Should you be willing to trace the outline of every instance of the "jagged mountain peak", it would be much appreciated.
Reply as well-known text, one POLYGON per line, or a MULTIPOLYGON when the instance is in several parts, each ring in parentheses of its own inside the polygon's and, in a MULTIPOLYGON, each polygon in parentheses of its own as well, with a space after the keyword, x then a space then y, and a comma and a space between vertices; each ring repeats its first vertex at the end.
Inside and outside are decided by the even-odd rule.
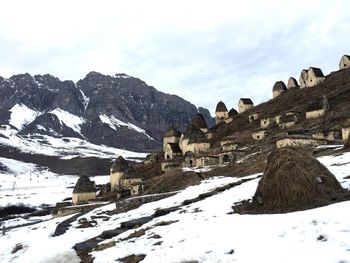
POLYGON ((63 81, 52 75, 46 74, 33 76, 27 73, 12 76, 9 80, 1 78, 0 83, 1 90, 0 99, 0 124, 9 125, 14 115, 21 119, 20 111, 27 111, 26 108, 35 113, 30 119, 16 121, 21 124, 16 132, 21 136, 33 134, 39 134, 57 137, 62 136, 70 136, 85 139, 96 144, 104 144, 109 146, 137 151, 152 151, 160 148, 163 133, 171 125, 183 132, 192 118, 198 111, 202 112, 209 126, 213 123, 209 111, 202 108, 197 109, 194 105, 178 96, 168 94, 158 91, 141 80, 123 73, 119 73, 111 76, 92 71, 76 83, 70 80, 63 81))
POLYGON ((133 77, 128 75, 124 73, 116 73, 115 76, 115 78, 119 78, 126 79, 133 78, 133 77))
POLYGON ((31 74, 27 73, 23 73, 21 74, 17 74, 10 77, 9 79, 14 81, 19 80, 33 80, 33 76, 31 74))

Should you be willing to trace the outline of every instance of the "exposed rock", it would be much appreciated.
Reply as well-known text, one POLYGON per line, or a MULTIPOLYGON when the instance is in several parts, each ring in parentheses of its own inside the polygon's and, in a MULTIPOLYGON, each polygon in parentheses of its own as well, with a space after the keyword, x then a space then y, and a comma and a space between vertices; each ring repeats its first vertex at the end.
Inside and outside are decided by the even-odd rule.
POLYGON ((10 120, 11 110, 16 104, 23 105, 37 112, 38 115, 33 122, 27 124, 18 132, 22 135, 38 134, 62 137, 62 136, 84 138, 95 144, 101 144, 136 151, 150 152, 160 149, 163 134, 170 125, 183 132, 190 121, 198 112, 202 113, 209 127, 213 122, 208 110, 201 108, 197 109, 194 105, 177 96, 163 93, 148 85, 142 80, 123 74, 117 74, 113 77, 94 72, 90 72, 82 79, 75 83, 71 81, 62 81, 52 75, 35 75, 34 77, 27 73, 13 76, 8 79, 0 78, 0 124, 9 124, 10 120), (82 122, 79 126, 81 133, 74 130, 66 123, 49 112, 58 109, 81 118, 82 122), (110 120, 115 121, 111 125, 110 120))

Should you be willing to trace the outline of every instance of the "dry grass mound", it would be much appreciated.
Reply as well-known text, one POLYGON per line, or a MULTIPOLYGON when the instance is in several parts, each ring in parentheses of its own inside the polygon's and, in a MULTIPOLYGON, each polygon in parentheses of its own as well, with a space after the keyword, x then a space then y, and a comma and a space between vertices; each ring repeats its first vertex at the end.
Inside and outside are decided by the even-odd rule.
POLYGON ((193 172, 184 172, 180 170, 176 170, 169 172, 165 173, 160 176, 152 178, 146 182, 146 189, 145 194, 165 193, 168 192, 182 190, 189 186, 196 185, 200 183, 202 179, 197 173, 193 172))
POLYGON ((275 213, 288 212, 308 209, 325 205, 342 200, 349 199, 349 193, 343 189, 333 174, 315 158, 305 150, 294 148, 286 147, 274 150, 269 156, 264 174, 259 183, 252 201, 243 203, 234 207, 235 211, 239 213, 275 213))

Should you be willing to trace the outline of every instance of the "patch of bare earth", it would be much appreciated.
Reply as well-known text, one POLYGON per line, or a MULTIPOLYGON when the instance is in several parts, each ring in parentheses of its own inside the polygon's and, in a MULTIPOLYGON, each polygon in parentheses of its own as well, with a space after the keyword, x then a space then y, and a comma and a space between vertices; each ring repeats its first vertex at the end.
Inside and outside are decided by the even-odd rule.
POLYGON ((14 254, 20 250, 24 249, 23 248, 23 245, 21 243, 17 243, 13 249, 11 253, 14 254))
POLYGON ((132 254, 134 255, 130 255, 126 257, 118 259, 120 261, 124 263, 137 263, 143 260, 146 256, 147 255, 142 254, 136 255, 132 254))

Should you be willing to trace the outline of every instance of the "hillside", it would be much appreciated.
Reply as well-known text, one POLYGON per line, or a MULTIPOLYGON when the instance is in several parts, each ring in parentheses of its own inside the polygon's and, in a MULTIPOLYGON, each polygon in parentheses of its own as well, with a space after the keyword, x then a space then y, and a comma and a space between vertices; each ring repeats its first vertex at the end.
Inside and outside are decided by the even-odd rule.
MULTIPOLYGON (((340 129, 345 126, 350 125, 350 106, 348 102, 350 98, 350 69, 345 69, 339 71, 333 72, 325 78, 326 79, 315 87, 300 89, 291 89, 283 93, 279 96, 264 103, 257 105, 251 109, 236 116, 231 123, 220 125, 214 129, 216 133, 214 141, 218 141, 226 136, 232 136, 242 143, 252 144, 254 140, 250 137, 252 132, 260 128, 260 119, 267 117, 273 117, 288 112, 299 112, 303 115, 291 129, 310 129, 314 132, 326 129, 327 130, 340 129), (325 95, 330 105, 329 109, 326 113, 325 117, 311 120, 305 120, 305 114, 308 104, 311 100, 318 99, 322 99, 325 95), (262 115, 258 120, 252 123, 249 122, 249 114, 258 113, 262 115)), ((275 127, 269 127, 271 140, 284 133, 284 131, 275 127)))
MULTIPOLYGON (((350 98, 350 69, 343 69, 326 76, 324 81, 315 86, 301 89, 289 89, 277 97, 254 107, 244 112, 231 117, 232 122, 222 122, 207 131, 210 147, 205 150, 198 149, 193 155, 195 157, 190 157, 184 152, 179 156, 165 160, 160 160, 161 164, 157 163, 152 165, 166 167, 166 173, 160 177, 148 178, 147 174, 148 166, 144 165, 144 170, 140 170, 141 175, 146 179, 146 184, 151 186, 152 191, 159 192, 164 188, 170 191, 180 189, 189 185, 199 179, 194 175, 186 175, 191 179, 175 181, 175 178, 183 173, 180 167, 189 167, 201 162, 205 166, 204 162, 213 167, 210 172, 200 174, 203 176, 232 176, 239 177, 264 172, 268 156, 276 147, 276 142, 280 139, 286 137, 287 132, 300 131, 306 131, 305 139, 312 139, 316 136, 324 136, 329 132, 336 132, 340 137, 331 139, 321 138, 321 142, 331 146, 310 147, 309 151, 318 157, 326 155, 335 150, 341 154, 343 142, 341 136, 342 128, 350 126, 350 106, 348 102, 350 98), (325 100, 326 99, 328 105, 324 116, 310 119, 305 118, 310 102, 325 100), (293 113, 294 126, 282 127, 275 122, 276 116, 282 116, 286 113, 293 113), (259 139, 254 139, 252 135, 258 131, 265 131, 266 137, 259 139), (261 123, 266 118, 274 119, 269 126, 262 128, 261 123), (225 163, 219 159, 226 155, 231 157, 231 162, 225 163), (249 117, 254 114, 260 115, 256 120, 250 122, 249 117), (224 144, 229 145, 226 150, 224 144)), ((202 147, 202 139, 197 147, 202 147)), ((178 146, 184 148, 184 144, 178 146)))

